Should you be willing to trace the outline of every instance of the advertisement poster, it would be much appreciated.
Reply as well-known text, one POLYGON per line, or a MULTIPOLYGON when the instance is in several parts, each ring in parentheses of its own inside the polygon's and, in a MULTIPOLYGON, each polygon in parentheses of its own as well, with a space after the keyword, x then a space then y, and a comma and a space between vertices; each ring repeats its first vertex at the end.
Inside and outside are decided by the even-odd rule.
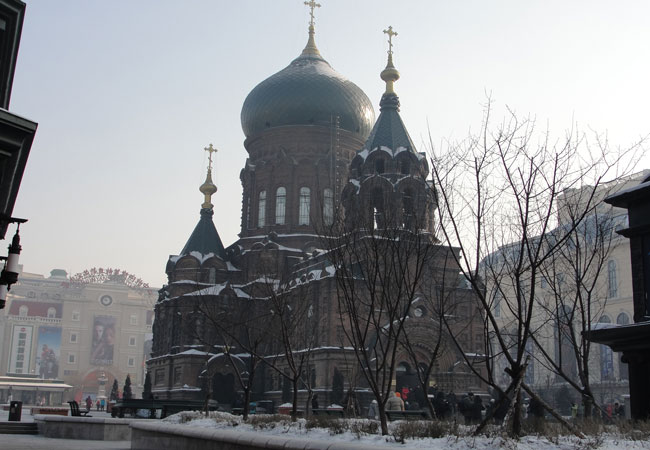
POLYGON ((18 325, 14 325, 12 336, 12 346, 8 373, 21 374, 29 374, 33 331, 33 326, 18 325))
POLYGON ((38 338, 36 362, 36 370, 40 377, 46 379, 54 379, 58 377, 60 356, 61 337, 62 332, 60 327, 55 327, 41 326, 38 330, 38 338))
POLYGON ((115 317, 107 316, 95 316, 92 331, 92 339, 90 363, 96 365, 112 365, 116 332, 115 327, 115 317))

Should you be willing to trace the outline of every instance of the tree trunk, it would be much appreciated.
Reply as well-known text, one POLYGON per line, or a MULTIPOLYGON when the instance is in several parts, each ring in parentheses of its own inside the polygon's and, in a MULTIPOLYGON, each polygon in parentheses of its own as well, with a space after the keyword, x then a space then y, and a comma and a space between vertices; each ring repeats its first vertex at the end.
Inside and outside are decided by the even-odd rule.
POLYGON ((385 404, 378 402, 378 406, 379 415, 381 426, 381 430, 382 436, 384 436, 388 435, 387 416, 386 418, 385 404))
POLYGON ((248 384, 244 389, 244 397, 243 414, 242 412, 243 419, 245 422, 248 418, 250 406, 250 393, 251 389, 250 384, 249 382, 248 384))
POLYGON ((295 422, 297 419, 297 412, 298 390, 298 378, 294 378, 292 381, 293 393, 292 401, 292 405, 291 420, 295 422))

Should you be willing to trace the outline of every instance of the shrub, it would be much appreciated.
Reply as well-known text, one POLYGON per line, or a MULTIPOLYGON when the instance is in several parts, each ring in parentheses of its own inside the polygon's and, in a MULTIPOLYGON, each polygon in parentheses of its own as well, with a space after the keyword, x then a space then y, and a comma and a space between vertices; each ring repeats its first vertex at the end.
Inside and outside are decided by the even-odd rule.
POLYGON ((406 439, 423 438, 439 438, 448 435, 451 430, 449 424, 441 421, 404 421, 402 422, 398 422, 392 431, 391 436, 399 443, 404 443, 406 439))

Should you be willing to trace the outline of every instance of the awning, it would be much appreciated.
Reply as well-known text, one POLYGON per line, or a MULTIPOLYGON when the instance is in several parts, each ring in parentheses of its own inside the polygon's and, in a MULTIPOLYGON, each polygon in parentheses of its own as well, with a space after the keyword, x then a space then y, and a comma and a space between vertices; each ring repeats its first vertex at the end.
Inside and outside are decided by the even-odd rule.
POLYGON ((44 391, 58 391, 74 387, 68 384, 58 383, 33 383, 21 381, 22 382, 12 382, 0 381, 0 389, 9 389, 10 387, 15 390, 31 390, 38 389, 44 391))

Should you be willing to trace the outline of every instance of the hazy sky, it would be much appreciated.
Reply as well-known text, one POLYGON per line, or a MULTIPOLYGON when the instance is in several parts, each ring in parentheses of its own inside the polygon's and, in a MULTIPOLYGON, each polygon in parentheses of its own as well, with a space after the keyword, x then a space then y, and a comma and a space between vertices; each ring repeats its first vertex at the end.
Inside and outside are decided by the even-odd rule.
MULTIPOLYGON (((246 158, 239 116, 244 99, 257 83, 285 67, 305 47, 309 12, 301 0, 109 0, 28 0, 10 110, 40 123, 13 215, 30 219, 21 229, 23 250, 21 260, 25 271, 47 274, 55 267, 74 273, 93 267, 121 268, 141 277, 153 287, 164 284, 167 257, 180 251, 199 218, 202 197, 197 188, 204 181, 207 158, 202 149, 212 142, 219 150, 214 177, 220 191, 212 198, 216 208, 214 221, 226 247, 236 240, 241 216, 241 187, 238 176, 246 158)), ((378 75, 385 65, 387 45, 382 30, 391 24, 399 34, 395 41, 395 63, 402 76, 395 87, 401 101, 403 119, 420 151, 430 128, 435 143, 461 138, 480 126, 487 91, 501 109, 507 105, 521 115, 533 115, 541 125, 560 135, 574 123, 608 134, 612 146, 625 146, 650 132, 649 1, 545 0, 442 1, 424 0, 320 0, 316 24, 316 42, 323 56, 342 74, 362 88, 377 107, 384 86, 378 75)))

